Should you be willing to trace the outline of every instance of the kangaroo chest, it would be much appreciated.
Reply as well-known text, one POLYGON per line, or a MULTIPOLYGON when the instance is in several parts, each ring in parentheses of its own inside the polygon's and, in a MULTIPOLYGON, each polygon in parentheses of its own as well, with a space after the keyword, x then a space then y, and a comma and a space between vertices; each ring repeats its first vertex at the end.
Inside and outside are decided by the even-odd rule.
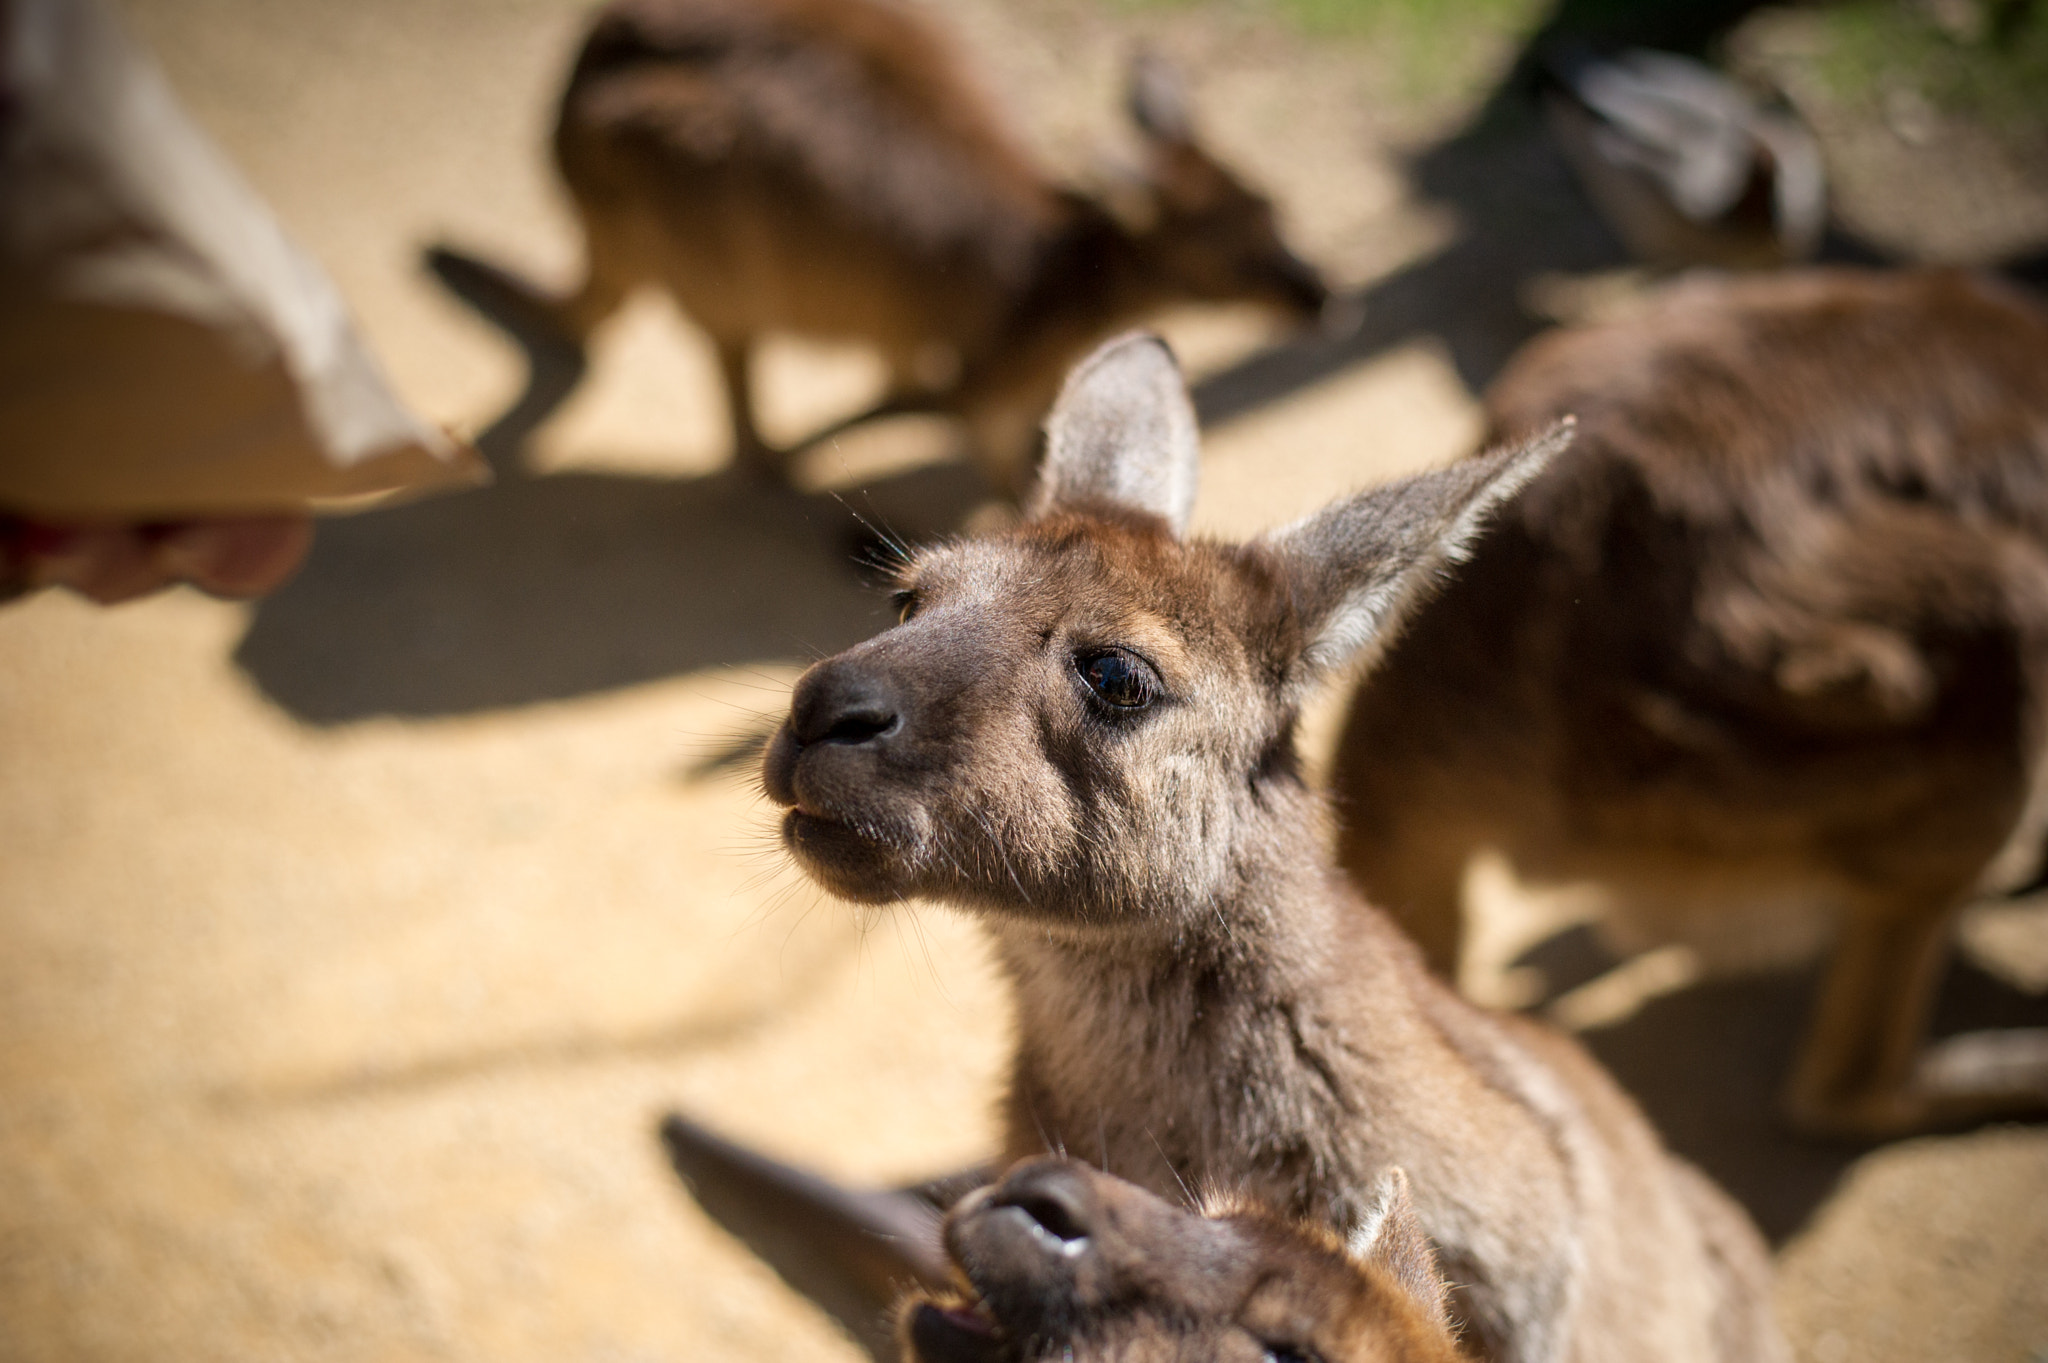
POLYGON ((1342 1228, 1356 1223, 1370 1171, 1354 1167, 1361 1145, 1370 1146, 1376 1116, 1341 1072, 1334 1053, 1342 1043, 1326 1020, 1295 999, 1226 997, 1230 983, 1200 978, 1056 981, 1027 965, 1016 974, 1020 1038, 1006 1120, 1008 1153, 1015 1156, 1052 1147, 1088 1159, 1171 1198, 1204 1186, 1246 1189, 1290 1213, 1342 1228))
POLYGON ((1558 1244, 1570 1195, 1553 1141, 1517 1099, 1477 1072, 1414 1011, 1401 1008, 1398 980, 1356 980, 1360 992, 1381 991, 1384 1007, 1342 1010, 1313 996, 1201 979, 1051 968, 1041 956, 1005 949, 1017 1001, 1019 1042, 1006 1114, 1008 1158, 1061 1149, 1172 1199, 1218 1189, 1246 1193, 1282 1211, 1348 1233, 1361 1222, 1375 1177, 1390 1164, 1408 1169, 1418 1189, 1418 1210, 1451 1271, 1466 1285, 1456 1300, 1461 1314, 1495 1360, 1554 1358, 1551 1325, 1569 1310, 1572 1253, 1558 1244), (1515 1188, 1513 1198, 1499 1204, 1475 1180, 1515 1188), (1501 1322, 1518 1321, 1518 1343, 1509 1346, 1501 1322))

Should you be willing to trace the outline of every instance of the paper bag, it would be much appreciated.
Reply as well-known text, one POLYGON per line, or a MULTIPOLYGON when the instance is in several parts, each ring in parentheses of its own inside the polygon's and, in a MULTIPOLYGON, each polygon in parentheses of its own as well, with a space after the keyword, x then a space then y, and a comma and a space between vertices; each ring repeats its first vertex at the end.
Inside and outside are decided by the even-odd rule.
POLYGON ((487 479, 481 459, 408 414, 359 340, 331 283, 286 237, 264 204, 177 104, 166 81, 93 0, 0 0, 0 511, 56 519, 142 519, 297 511, 487 479))

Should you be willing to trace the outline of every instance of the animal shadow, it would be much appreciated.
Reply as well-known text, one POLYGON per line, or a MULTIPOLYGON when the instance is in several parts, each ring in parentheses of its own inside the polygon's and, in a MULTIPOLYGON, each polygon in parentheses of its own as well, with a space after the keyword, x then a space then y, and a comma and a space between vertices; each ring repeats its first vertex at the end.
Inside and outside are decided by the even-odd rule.
MULTIPOLYGON (((1771 1243, 1780 1245, 1806 1224, 1853 1162, 1877 1147, 1878 1142, 1824 1141, 1794 1134, 1781 1115, 1780 1093, 1817 990, 1818 970, 1800 969, 1740 978, 1714 979, 1656 998, 1619 1023, 1582 1033, 1580 1039, 1636 1099, 1674 1151, 1697 1164, 1747 1208, 1771 1243)), ((2048 999, 2021 991, 1963 959, 1955 959, 1943 984, 1930 1035, 1935 1040, 1960 1033, 2048 1025, 2048 999)))
POLYGON ((985 494, 973 470, 957 464, 915 468, 837 498, 794 494, 732 470, 685 480, 580 472, 537 477, 505 476, 498 485, 475 493, 426 501, 324 524, 300 576, 257 607, 234 660, 267 697, 307 724, 334 725, 378 716, 439 717, 573 697, 716 666, 761 661, 805 662, 846 648, 886 623, 886 602, 851 569, 848 545, 863 518, 876 524, 954 525, 985 494))

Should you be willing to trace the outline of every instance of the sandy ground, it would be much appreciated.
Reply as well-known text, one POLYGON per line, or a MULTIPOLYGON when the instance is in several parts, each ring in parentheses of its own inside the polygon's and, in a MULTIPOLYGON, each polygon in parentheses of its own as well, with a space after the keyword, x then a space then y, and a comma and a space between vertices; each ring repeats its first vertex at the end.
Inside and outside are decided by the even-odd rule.
MULTIPOLYGON (((850 513, 828 496, 771 497, 730 478, 706 350, 660 303, 643 303, 602 338, 591 381, 532 444, 533 475, 493 490, 330 524, 302 580, 255 609, 178 593, 108 612, 52 595, 0 612, 0 1359, 850 1360, 851 1346, 689 1206, 659 1165, 651 1126, 668 1106, 853 1180, 911 1177, 971 1163, 988 1145, 1005 1010, 972 930, 939 911, 865 918, 802 885, 777 857, 747 763, 724 760, 774 715, 801 665, 876 628, 882 605, 846 568, 850 513)), ((1372 52, 1287 37, 1246 10, 1100 14, 1077 3, 960 0, 949 11, 1048 160, 1078 171, 1096 146, 1119 146, 1113 91, 1124 38, 1143 18, 1190 68, 1214 138, 1277 191, 1300 243, 1375 308, 1353 354, 1277 383, 1213 386, 1203 525, 1235 532, 1274 523, 1349 487, 1461 453, 1478 431, 1471 390, 1524 331, 1512 284, 1541 270, 1611 264, 1612 247, 1556 203, 1554 164, 1426 157, 1412 181, 1395 154, 1451 127, 1458 98, 1396 108, 1372 52), (1534 184, 1554 206, 1517 219, 1507 258, 1458 255, 1478 204, 1534 184)), ((341 284, 400 387, 430 416, 474 428, 502 407, 521 377, 512 351, 420 273, 418 248, 449 239, 555 282, 571 277, 577 249, 539 150, 579 14, 560 0, 133 0, 124 11, 205 122, 341 284)), ((1867 1152, 1800 1147, 1775 1130, 1768 1096, 1805 996, 1795 975, 1683 992, 1592 1038, 1681 1144, 1747 1199, 1784 1249, 1786 1316, 1806 1359, 2048 1361, 2048 1132, 2018 1127, 1867 1152)), ((977 494, 915 428, 820 457, 808 479, 908 523, 948 523, 977 494)), ((875 375, 858 356, 787 347, 768 374, 771 426, 791 430, 856 400, 875 375)), ((1262 343, 1256 319, 1211 313, 1167 322, 1198 370, 1221 366, 1262 343)), ((1958 1017, 2043 1011, 2010 971, 1955 1003, 1958 1017)))

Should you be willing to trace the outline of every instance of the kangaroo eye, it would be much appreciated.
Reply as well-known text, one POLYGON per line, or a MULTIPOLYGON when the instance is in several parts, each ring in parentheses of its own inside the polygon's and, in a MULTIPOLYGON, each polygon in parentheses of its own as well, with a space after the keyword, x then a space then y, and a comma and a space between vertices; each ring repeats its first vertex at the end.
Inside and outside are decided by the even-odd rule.
POLYGON ((1319 1363, 1312 1351, 1292 1346, 1280 1346, 1268 1345, 1265 1349, 1262 1363, 1319 1363))
POLYGON ((906 623, 916 614, 919 604, 917 593, 909 588, 891 593, 890 602, 897 612, 899 624, 906 623))
POLYGON ((1150 665, 1135 655, 1121 649, 1106 649, 1076 655, 1076 669, 1093 692, 1106 703, 1120 709, 1138 709, 1150 704, 1160 692, 1160 681, 1150 665))

